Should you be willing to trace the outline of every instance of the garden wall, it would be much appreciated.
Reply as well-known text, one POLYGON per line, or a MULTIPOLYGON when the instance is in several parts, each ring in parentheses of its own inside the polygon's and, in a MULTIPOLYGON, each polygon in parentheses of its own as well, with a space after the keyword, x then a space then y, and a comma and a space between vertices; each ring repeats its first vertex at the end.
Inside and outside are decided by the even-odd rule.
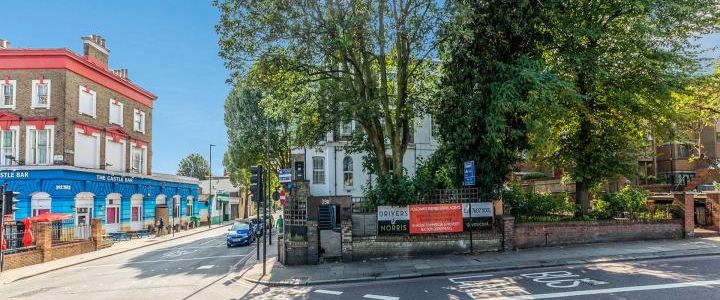
POLYGON ((683 238, 683 221, 678 219, 671 220, 641 221, 608 220, 604 221, 580 221, 545 223, 516 223, 513 230, 506 232, 506 241, 512 241, 514 248, 527 248, 576 244, 641 240, 666 239, 678 239, 683 238), (507 234, 513 234, 509 238, 507 234))
MULTIPOLYGON (((353 237, 352 244, 352 259, 356 261, 375 258, 406 257, 414 256, 429 255, 457 254, 470 252, 470 234, 467 232, 460 234, 440 234, 418 235, 398 235, 353 237)), ((482 231, 484 232, 474 232, 473 237, 473 252, 500 251, 502 244, 502 235, 498 233, 482 231)))

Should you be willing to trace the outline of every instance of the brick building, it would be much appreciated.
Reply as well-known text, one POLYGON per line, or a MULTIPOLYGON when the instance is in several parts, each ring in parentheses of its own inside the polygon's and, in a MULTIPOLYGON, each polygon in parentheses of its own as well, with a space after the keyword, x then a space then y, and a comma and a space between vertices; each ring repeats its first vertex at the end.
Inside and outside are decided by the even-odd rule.
POLYGON ((127 69, 111 70, 108 65, 110 52, 103 37, 94 34, 82 37, 83 55, 78 55, 67 49, 43 49, 11 48, 6 41, 0 40, 0 183, 7 183, 10 189, 19 191, 20 209, 15 217, 19 219, 46 211, 75 214, 77 223, 89 223, 90 218, 103 218, 106 230, 113 231, 131 228, 136 229, 153 223, 156 216, 166 218, 169 210, 179 221, 198 213, 197 180, 167 175, 160 176, 152 174, 152 109, 157 97, 129 79, 127 69), (165 199, 170 199, 179 203, 167 204, 165 199))

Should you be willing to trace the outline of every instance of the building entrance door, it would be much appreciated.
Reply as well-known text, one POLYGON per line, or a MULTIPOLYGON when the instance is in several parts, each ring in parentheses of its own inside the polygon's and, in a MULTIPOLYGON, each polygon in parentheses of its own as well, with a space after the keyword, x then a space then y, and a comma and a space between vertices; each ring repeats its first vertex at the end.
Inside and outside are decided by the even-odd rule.
POLYGON ((342 239, 338 215, 339 206, 335 205, 320 205, 318 208, 318 225, 320 245, 320 254, 324 259, 339 258, 342 256, 342 239))

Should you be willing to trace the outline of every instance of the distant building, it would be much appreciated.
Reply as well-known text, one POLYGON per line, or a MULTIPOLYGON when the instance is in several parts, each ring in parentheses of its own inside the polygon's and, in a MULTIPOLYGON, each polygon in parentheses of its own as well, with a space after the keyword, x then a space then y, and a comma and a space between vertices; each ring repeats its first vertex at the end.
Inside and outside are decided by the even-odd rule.
POLYGON ((83 56, 76 54, 67 49, 12 49, 6 41, 0 40, 0 183, 7 184, 9 189, 19 192, 19 210, 14 217, 20 220, 46 211, 73 214, 78 225, 89 225, 90 218, 101 218, 107 232, 142 228, 152 225, 156 218, 164 218, 166 222, 186 222, 199 211, 198 194, 198 180, 190 178, 152 173, 152 111, 156 96, 130 80, 126 69, 110 70, 108 64, 110 51, 104 38, 95 34, 83 37, 83 56))
MULTIPOLYGON (((368 185, 373 181, 372 177, 362 166, 362 160, 365 153, 347 153, 344 148, 348 143, 354 130, 359 130, 354 121, 342 125, 337 130, 327 133, 325 140, 320 142, 318 147, 312 148, 297 148, 292 150, 294 174, 295 178, 309 181, 311 196, 328 196, 349 195, 355 198, 363 197, 363 187, 368 185)), ((416 119, 411 136, 410 143, 405 154, 402 168, 413 177, 421 161, 429 158, 438 149, 438 142, 433 132, 433 122, 429 114, 416 119)), ((391 152, 388 146, 386 152, 390 158, 391 152)))
MULTIPOLYGON (((210 199, 211 192, 213 196, 210 205, 212 208, 212 219, 214 223, 247 217, 252 213, 254 206, 248 200, 245 190, 233 185, 228 176, 222 176, 200 181, 201 199, 210 199), (212 192, 210 189, 210 183, 212 180, 212 192)), ((207 216, 207 211, 201 211, 201 216, 207 216)))

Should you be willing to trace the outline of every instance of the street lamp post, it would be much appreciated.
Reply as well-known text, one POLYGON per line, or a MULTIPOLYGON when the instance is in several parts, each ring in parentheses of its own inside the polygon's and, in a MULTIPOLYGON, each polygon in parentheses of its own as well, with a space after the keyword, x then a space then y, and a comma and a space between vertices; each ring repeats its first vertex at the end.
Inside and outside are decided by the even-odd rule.
POLYGON ((209 189, 208 210, 208 227, 211 228, 211 219, 213 207, 212 206, 213 195, 212 192, 212 150, 215 145, 210 143, 209 148, 209 189))

